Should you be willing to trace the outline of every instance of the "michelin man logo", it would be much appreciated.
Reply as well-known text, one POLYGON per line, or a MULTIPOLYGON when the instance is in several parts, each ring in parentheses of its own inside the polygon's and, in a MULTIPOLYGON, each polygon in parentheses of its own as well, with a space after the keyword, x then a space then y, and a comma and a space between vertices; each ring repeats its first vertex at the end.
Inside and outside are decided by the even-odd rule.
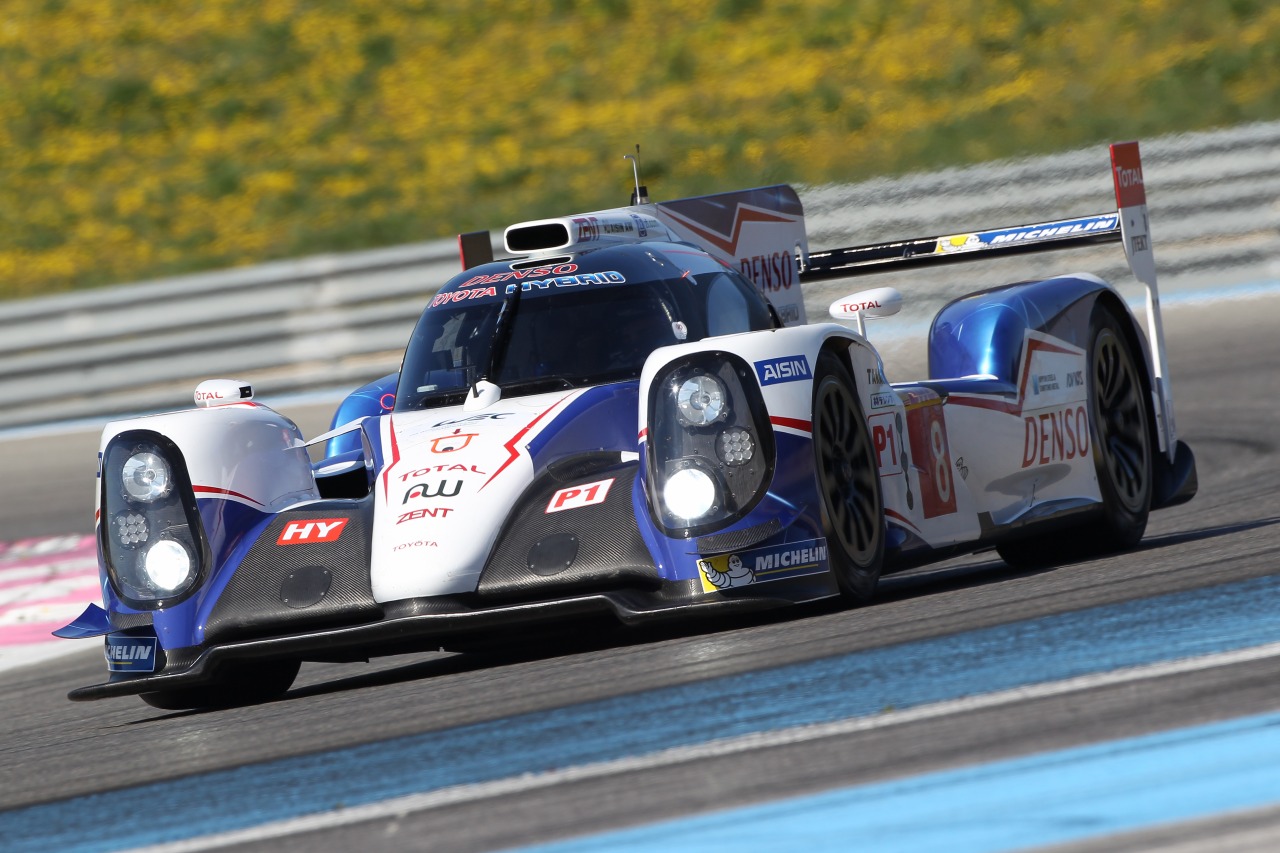
POLYGON ((749 585, 755 581, 754 572, 737 554, 728 556, 727 562, 721 569, 717 569, 712 560, 699 560, 698 565, 708 582, 718 589, 722 589, 749 585))

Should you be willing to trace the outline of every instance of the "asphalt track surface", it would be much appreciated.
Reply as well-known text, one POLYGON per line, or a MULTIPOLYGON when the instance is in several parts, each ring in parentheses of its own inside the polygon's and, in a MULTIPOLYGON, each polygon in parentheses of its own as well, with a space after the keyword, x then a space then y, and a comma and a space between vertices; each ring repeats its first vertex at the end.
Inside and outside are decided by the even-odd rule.
MULTIPOLYGON (((377 750, 387 741, 432 744, 431 733, 476 726, 499 746, 507 720, 551 716, 577 706, 639 709, 656 690, 678 697, 666 712, 693 720, 718 712, 698 687, 786 667, 857 658, 909 642, 944 650, 949 640, 1107 608, 1140 614, 1143 600, 1280 577, 1280 507, 1276 424, 1280 421, 1280 300, 1181 305, 1165 313, 1179 433, 1197 452, 1201 493, 1188 505, 1153 514, 1143 545, 1129 553, 1039 572, 1017 572, 987 554, 885 580, 878 604, 853 611, 827 607, 643 633, 587 632, 565 643, 477 657, 425 655, 385 659, 366 665, 305 665, 295 688, 281 701, 247 708, 197 713, 163 713, 130 698, 80 704, 65 700, 67 689, 102 680, 100 646, 0 674, 0 818, 45 803, 53 814, 68 799, 161 783, 121 799, 99 831, 100 849, 113 849, 118 828, 143 822, 181 824, 197 803, 153 795, 198 774, 247 779, 267 762, 290 761, 298 770, 281 799, 332 783, 322 760, 309 780, 306 762, 349 747, 377 750)), ((298 827, 281 837, 246 838, 237 850, 483 850, 560 840, 860 785, 869 785, 1276 712, 1280 707, 1280 656, 1270 654, 1135 679, 1100 680, 1065 692, 1046 691, 873 725, 832 730, 825 736, 769 741, 692 760, 640 763, 593 776, 553 775, 545 784, 512 786, 431 801, 361 820, 298 827)), ((89 530, 96 433, 0 441, 6 490, 0 540, 89 530)), ((1280 846, 1280 808, 1272 804, 1180 822, 1170 813, 1159 824, 1069 843, 1072 850, 1265 850, 1280 846)), ((511 724, 512 737, 531 741, 500 744, 512 754, 538 749, 524 725, 511 724)), ((597 722, 639 732, 656 721, 639 716, 597 722)), ((323 428, 323 414, 292 411, 309 435, 323 428)), ((757 849, 788 849, 787 837, 756 837, 757 849)), ((1202 615, 1212 636, 1216 610, 1210 602, 1202 615)), ((889 362, 891 381, 912 378, 889 362)), ((1159 641, 1159 625, 1141 628, 1159 641)))

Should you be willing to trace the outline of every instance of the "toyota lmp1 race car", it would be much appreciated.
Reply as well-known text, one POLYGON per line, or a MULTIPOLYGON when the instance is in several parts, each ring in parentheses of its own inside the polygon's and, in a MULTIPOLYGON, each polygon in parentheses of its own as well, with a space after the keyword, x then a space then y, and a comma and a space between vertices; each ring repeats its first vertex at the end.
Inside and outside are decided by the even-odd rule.
POLYGON ((76 701, 132 694, 167 710, 262 701, 286 692, 304 661, 360 661, 387 653, 516 645, 535 632, 595 614, 627 623, 842 597, 854 603, 870 599, 881 574, 991 547, 1013 565, 1045 564, 1133 546, 1142 537, 1150 510, 1189 500, 1197 488, 1193 454, 1176 438, 1137 142, 1111 146, 1118 210, 1068 220, 810 253, 799 198, 788 185, 652 204, 638 183, 630 207, 514 225, 505 230, 506 259, 494 260, 488 234, 462 236, 463 271, 434 291, 409 340, 400 371, 355 391, 338 407, 332 431, 307 441, 290 419, 252 400, 252 388, 234 380, 206 380, 195 392, 197 408, 109 423, 100 445, 97 525, 103 606, 93 604, 58 636, 105 638, 108 681, 70 692, 76 701), (1021 282, 966 295, 940 309, 928 333, 928 379, 890 385, 862 320, 896 312, 902 294, 881 286, 833 303, 834 322, 808 324, 797 284, 905 267, 1118 240, 1148 294, 1146 335, 1113 286, 1088 273, 1021 282))

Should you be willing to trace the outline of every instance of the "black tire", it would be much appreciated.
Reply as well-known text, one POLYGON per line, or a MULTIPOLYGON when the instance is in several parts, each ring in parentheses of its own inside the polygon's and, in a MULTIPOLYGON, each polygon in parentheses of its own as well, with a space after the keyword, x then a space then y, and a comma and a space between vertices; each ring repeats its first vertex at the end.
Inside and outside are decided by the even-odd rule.
POLYGON ((1144 371, 1140 371, 1141 355, 1136 358, 1120 323, 1108 309, 1100 305, 1095 310, 1091 340, 1090 419, 1096 448, 1095 461, 1105 513, 1089 528, 1099 552, 1131 548, 1140 541, 1147 525, 1153 490, 1153 452, 1147 405, 1150 399, 1144 371))
POLYGON ((1088 355, 1088 409, 1096 472, 1102 501, 1102 511, 1079 526, 1048 537, 1043 536, 1002 544, 997 550, 1004 561, 1016 567, 1037 567, 1129 549, 1141 540, 1147 524, 1153 489, 1153 453, 1147 403, 1149 396, 1145 375, 1119 320, 1109 308, 1099 303, 1093 310, 1088 355))
POLYGON ((147 704, 158 709, 173 711, 206 708, 223 708, 257 704, 278 698, 288 691, 300 669, 300 661, 284 660, 256 664, 238 663, 229 667, 219 675, 215 683, 203 686, 145 693, 139 697, 147 704))
POLYGON ((822 520, 831 565, 842 596, 852 603, 865 603, 872 598, 882 570, 885 544, 884 511, 877 463, 868 426, 853 383, 847 370, 836 356, 826 352, 819 357, 815 372, 813 403, 813 435, 816 483, 821 500, 822 520))

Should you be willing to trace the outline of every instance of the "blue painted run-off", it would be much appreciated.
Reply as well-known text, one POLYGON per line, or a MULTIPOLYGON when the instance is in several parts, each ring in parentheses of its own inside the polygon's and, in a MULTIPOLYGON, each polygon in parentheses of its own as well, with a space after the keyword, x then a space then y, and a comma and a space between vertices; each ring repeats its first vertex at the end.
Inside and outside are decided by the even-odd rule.
POLYGON ((888 706, 898 709, 1131 666, 1248 647, 1280 641, 1280 578, 1269 577, 1023 621, 996 627, 677 686, 364 745, 129 788, 0 813, 0 835, 9 851, 119 849, 228 831, 328 810, 340 803, 350 808, 399 796, 638 755, 738 735, 876 714, 888 706))
POLYGON ((781 849, 838 853, 853 850, 899 853, 942 851, 949 853, 993 853, 1069 842, 1280 803, 1280 714, 1268 714, 1152 735, 824 793, 528 848, 523 853, 576 853, 589 850, 733 851, 737 853, 769 853, 781 849))

